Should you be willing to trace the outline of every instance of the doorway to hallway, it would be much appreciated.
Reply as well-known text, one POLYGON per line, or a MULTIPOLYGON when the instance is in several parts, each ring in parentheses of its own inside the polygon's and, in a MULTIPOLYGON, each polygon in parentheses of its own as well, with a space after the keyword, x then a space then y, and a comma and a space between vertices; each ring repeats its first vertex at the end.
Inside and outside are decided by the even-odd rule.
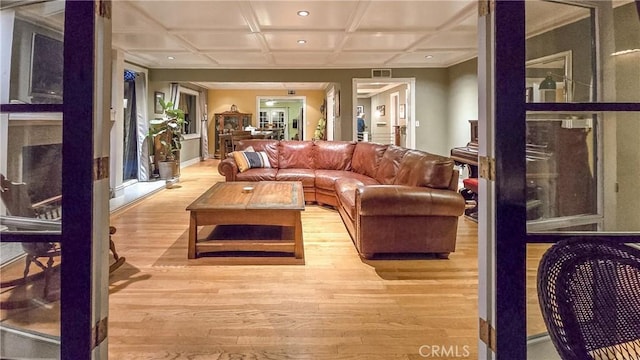
MULTIPOLYGON (((364 114, 365 128, 362 138, 377 143, 398 145, 409 148, 415 148, 415 128, 417 124, 415 120, 415 110, 413 105, 415 101, 415 78, 385 78, 381 79, 371 78, 353 78, 353 114, 364 114)), ((353 125, 354 142, 358 140, 357 122, 354 118, 353 125)))

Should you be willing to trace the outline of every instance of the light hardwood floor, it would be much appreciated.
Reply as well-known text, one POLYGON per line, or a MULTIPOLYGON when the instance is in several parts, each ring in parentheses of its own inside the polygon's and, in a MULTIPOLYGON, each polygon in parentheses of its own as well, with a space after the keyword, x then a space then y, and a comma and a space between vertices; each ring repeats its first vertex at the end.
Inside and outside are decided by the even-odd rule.
MULTIPOLYGON (((140 202, 112 214, 110 223, 118 228, 113 238, 119 252, 128 261, 110 276, 109 319, 109 358, 114 359, 267 359, 271 360, 292 359, 365 359, 369 360, 424 359, 419 350, 422 345, 444 347, 470 359, 477 358, 478 326, 477 295, 477 224, 460 217, 456 251, 449 260, 427 259, 364 261, 359 257, 336 210, 308 204, 302 216, 306 265, 261 265, 219 265, 220 260, 212 258, 187 259, 187 242, 189 215, 185 207, 217 181, 225 181, 217 172, 217 160, 208 160, 182 170, 181 181, 172 188, 163 190, 140 202)), ((2 321, 56 335, 58 303, 26 310, 2 311, 2 321)), ((528 259, 528 330, 531 335, 543 331, 535 293, 535 269, 545 246, 531 245, 528 259)))
POLYGON ((184 208, 215 182, 224 180, 217 172, 217 161, 210 160, 183 170, 180 182, 176 188, 164 190, 133 207, 112 216, 111 223, 119 229, 114 238, 119 252, 127 258, 127 263, 111 276, 109 327, 109 355, 115 359, 420 359, 419 349, 421 345, 458 347, 460 354, 468 346, 469 358, 477 358, 477 276, 476 223, 461 218, 456 252, 448 259, 361 261, 337 212, 333 209, 309 205, 302 215, 306 265, 215 265, 212 258, 187 259, 187 234, 189 215, 184 208))

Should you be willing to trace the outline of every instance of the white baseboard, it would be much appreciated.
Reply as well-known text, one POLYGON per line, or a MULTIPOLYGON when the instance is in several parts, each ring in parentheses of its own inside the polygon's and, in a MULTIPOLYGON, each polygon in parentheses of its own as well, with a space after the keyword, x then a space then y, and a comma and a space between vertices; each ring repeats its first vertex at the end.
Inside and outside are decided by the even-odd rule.
POLYGON ((124 190, 126 186, 123 184, 117 185, 114 191, 114 198, 115 198, 119 197, 124 196, 124 190))
POLYGON ((180 163, 180 168, 185 168, 185 167, 199 163, 201 160, 200 156, 195 158, 191 159, 180 163))

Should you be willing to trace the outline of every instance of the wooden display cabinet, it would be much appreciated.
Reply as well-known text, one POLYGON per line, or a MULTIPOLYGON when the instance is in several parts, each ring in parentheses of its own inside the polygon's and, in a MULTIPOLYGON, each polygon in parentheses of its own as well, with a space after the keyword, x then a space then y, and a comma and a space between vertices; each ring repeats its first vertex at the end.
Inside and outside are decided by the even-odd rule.
POLYGON ((229 133, 235 130, 241 130, 248 126, 252 125, 252 113, 243 113, 236 111, 226 111, 221 113, 215 113, 214 117, 216 125, 215 140, 215 153, 218 158, 219 156, 221 143, 219 134, 229 133))

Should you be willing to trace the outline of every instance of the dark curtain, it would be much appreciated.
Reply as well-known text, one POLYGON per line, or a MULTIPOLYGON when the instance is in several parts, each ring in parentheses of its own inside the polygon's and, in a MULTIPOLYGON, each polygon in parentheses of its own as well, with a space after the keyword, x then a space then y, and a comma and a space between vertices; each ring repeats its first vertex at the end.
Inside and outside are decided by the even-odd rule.
POLYGON ((127 105, 124 112, 124 129, 123 133, 124 137, 123 150, 123 182, 132 179, 137 179, 138 170, 137 147, 136 105, 135 80, 125 76, 124 91, 124 96, 127 102, 127 105))

